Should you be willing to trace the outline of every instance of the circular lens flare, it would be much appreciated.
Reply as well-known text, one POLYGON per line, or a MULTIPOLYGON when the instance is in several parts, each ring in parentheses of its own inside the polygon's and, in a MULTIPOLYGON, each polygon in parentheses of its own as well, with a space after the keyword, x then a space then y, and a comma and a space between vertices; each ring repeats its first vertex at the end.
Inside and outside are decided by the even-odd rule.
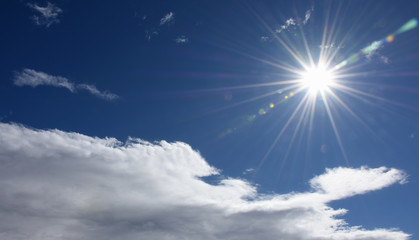
POLYGON ((311 95, 317 95, 318 92, 322 92, 329 89, 329 87, 333 83, 334 77, 332 72, 324 67, 320 66, 316 66, 306 70, 306 72, 302 73, 302 77, 301 81, 304 87, 307 88, 311 95))

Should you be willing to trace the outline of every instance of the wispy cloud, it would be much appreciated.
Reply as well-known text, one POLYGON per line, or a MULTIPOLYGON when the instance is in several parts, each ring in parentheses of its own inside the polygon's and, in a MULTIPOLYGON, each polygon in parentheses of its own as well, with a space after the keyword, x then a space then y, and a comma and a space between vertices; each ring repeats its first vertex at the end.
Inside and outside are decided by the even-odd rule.
POLYGON ((176 43, 186 43, 190 40, 184 35, 177 37, 175 40, 176 43))
POLYGON ((218 174, 218 170, 208 164, 199 153, 186 144, 178 142, 170 143, 163 141, 154 144, 136 138, 123 143, 111 138, 100 138, 54 130, 36 130, 14 124, 0 123, 0 211, 0 231, 4 239, 26 239, 29 235, 33 240, 58 239, 70 235, 73 240, 92 239, 200 239, 204 240, 217 239, 261 239, 314 240, 325 239, 344 240, 373 240, 408 239, 409 235, 397 229, 379 229, 369 230, 359 227, 351 227, 341 218, 348 210, 330 208, 328 202, 384 188, 393 184, 406 182, 406 174, 402 171, 385 167, 375 168, 339 168, 329 169, 323 174, 313 178, 310 182, 311 190, 301 193, 261 195, 251 183, 235 178, 225 178, 215 185, 206 183, 202 177, 218 174))
POLYGON ((324 49, 329 49, 333 48, 338 49, 344 48, 344 46, 339 45, 337 46, 333 43, 329 44, 319 45, 319 48, 324 49))
POLYGON ((96 86, 87 84, 78 84, 77 87, 78 89, 82 89, 86 90, 93 95, 94 95, 101 98, 109 100, 113 100, 118 98, 118 95, 112 93, 107 91, 101 91, 96 88, 96 86))
POLYGON ((165 16, 160 19, 160 25, 163 25, 168 24, 174 21, 175 17, 174 18, 174 14, 173 12, 169 12, 169 13, 165 15, 165 16))
POLYGON ((296 24, 296 22, 294 18, 290 18, 286 20, 285 24, 280 26, 281 27, 275 30, 278 33, 282 32, 282 31, 287 29, 291 26, 297 25, 296 24))
POLYGON ((101 91, 97 89, 94 85, 84 84, 77 84, 70 81, 67 78, 59 76, 54 76, 43 72, 37 71, 30 69, 25 69, 20 72, 16 72, 13 81, 16 86, 27 86, 36 87, 42 85, 52 86, 65 88, 74 93, 78 90, 85 90, 94 95, 101 98, 109 100, 113 100, 118 98, 118 95, 105 91, 101 91))
POLYGON ((46 7, 42 7, 35 3, 29 3, 26 5, 36 11, 37 14, 32 16, 32 18, 35 24, 39 26, 44 26, 48 28, 49 27, 53 24, 55 23, 59 23, 59 19, 58 18, 61 13, 62 13, 62 9, 61 9, 55 5, 49 2, 48 1, 46 7))
POLYGON ((57 87, 62 87, 67 89, 72 92, 73 92, 77 89, 76 88, 75 84, 71 82, 66 78, 60 76, 56 76, 50 75, 46 73, 29 69, 25 69, 21 72, 17 72, 15 73, 14 84, 18 86, 29 86, 36 87, 40 85, 47 85, 57 87))
POLYGON ((387 64, 390 63, 390 59, 388 57, 381 54, 379 52, 384 46, 384 42, 382 41, 374 41, 368 46, 362 49, 361 51, 369 61, 373 59, 373 57, 378 57, 382 62, 387 64))
POLYGON ((270 40, 271 38, 267 36, 261 36, 260 39, 261 42, 266 42, 270 40))
POLYGON ((280 33, 285 30, 289 29, 291 26, 295 26, 303 24, 303 25, 307 24, 307 23, 311 17, 311 15, 314 10, 312 7, 311 9, 307 10, 305 14, 305 18, 303 20, 299 18, 290 18, 285 21, 285 23, 275 30, 276 33, 280 33))
POLYGON ((312 10, 313 11, 315 10, 312 8, 308 10, 307 9, 305 16, 304 21, 303 19, 303 24, 307 24, 307 23, 311 17, 312 10))
POLYGON ((242 173, 244 175, 246 175, 255 171, 255 169, 253 168, 247 168, 249 169, 245 169, 242 173))
MULTIPOLYGON (((155 36, 159 35, 159 34, 162 29, 163 25, 169 25, 174 22, 175 18, 174 13, 172 12, 170 12, 168 13, 160 19, 160 23, 159 25, 155 24, 152 24, 151 27, 147 28, 145 31, 145 37, 149 42, 155 36)), ((186 38, 180 38, 183 36, 176 38, 175 41, 179 43, 184 43, 188 41, 188 39, 186 38)), ((148 20, 147 16, 145 14, 144 17, 142 19, 143 21, 148 20)))
POLYGON ((150 41, 154 35, 155 36, 156 36, 160 33, 156 30, 146 30, 146 34, 145 36, 148 41, 150 41))

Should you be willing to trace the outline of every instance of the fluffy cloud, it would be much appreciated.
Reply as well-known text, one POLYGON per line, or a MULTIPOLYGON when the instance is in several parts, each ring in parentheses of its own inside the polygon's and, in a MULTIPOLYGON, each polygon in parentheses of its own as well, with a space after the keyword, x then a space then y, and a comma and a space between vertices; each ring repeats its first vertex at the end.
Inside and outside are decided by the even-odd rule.
POLYGON ((32 18, 35 24, 39 26, 44 26, 48 28, 49 27, 53 24, 55 23, 59 23, 59 19, 58 18, 62 11, 60 8, 53 4, 49 2, 47 2, 47 6, 43 7, 40 6, 35 3, 29 3, 26 5, 36 11, 37 14, 32 16, 32 18))
POLYGON ((77 89, 85 90, 94 95, 101 98, 109 100, 113 100, 119 97, 115 94, 104 91, 99 91, 95 86, 87 84, 76 84, 70 81, 66 77, 56 76, 50 75, 46 73, 29 69, 24 69, 23 71, 15 73, 14 84, 18 86, 27 86, 36 87, 41 85, 45 85, 57 87, 62 87, 67 89, 72 92, 76 92, 77 89))
POLYGON ((358 227, 350 227, 339 217, 347 210, 330 208, 327 204, 331 201, 380 189, 395 183, 404 183, 406 176, 402 171, 383 167, 374 169, 365 167, 360 169, 342 168, 329 169, 323 174, 312 179, 310 183, 312 188, 308 192, 277 195, 260 195, 254 186, 244 180, 229 178, 222 180, 215 186, 202 181, 202 177, 218 174, 218 170, 208 164, 199 153, 186 144, 178 142, 170 143, 164 141, 153 143, 131 138, 125 144, 112 138, 98 138, 55 130, 37 130, 14 124, 0 123, 0 199, 0 235, 2 239, 69 239, 76 240, 99 239, 168 239, 285 239, 289 240, 304 239, 361 239, 365 240, 408 239, 409 235, 394 229, 382 229, 368 230, 358 227))

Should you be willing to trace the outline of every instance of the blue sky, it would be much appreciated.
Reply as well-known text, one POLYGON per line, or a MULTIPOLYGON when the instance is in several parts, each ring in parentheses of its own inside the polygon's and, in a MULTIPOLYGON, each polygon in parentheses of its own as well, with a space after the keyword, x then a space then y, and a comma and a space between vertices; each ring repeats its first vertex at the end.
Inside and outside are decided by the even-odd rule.
POLYGON ((418 234, 419 138, 419 56, 418 1, 362 1, 321 1, 123 1, 16 1, 6 0, 1 3, 0 24, 2 28, 0 68, 0 183, 2 190, 0 197, 0 235, 10 239, 97 239, 230 239, 415 239, 418 234))

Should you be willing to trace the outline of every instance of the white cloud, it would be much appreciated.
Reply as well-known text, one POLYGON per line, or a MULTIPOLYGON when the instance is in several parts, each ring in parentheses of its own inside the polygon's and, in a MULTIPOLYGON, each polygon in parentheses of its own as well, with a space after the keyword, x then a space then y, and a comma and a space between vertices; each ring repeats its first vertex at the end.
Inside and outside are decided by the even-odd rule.
POLYGON ((312 7, 311 9, 307 10, 305 16, 304 20, 300 19, 301 18, 294 19, 296 18, 290 18, 285 21, 285 24, 282 25, 274 31, 277 33, 279 33, 283 31, 284 30, 286 30, 292 26, 301 25, 301 21, 303 25, 307 24, 307 23, 311 17, 311 15, 314 10, 312 7))
POLYGON ((383 188, 395 183, 404 183, 406 176, 402 171, 383 167, 374 169, 365 167, 360 169, 341 168, 329 169, 323 174, 311 180, 312 189, 307 192, 278 195, 259 195, 254 186, 241 179, 226 178, 215 185, 206 184, 201 177, 217 174, 218 170, 212 167, 195 151, 187 144, 178 142, 170 143, 164 141, 153 143, 131 138, 124 144, 110 137, 104 139, 56 130, 36 130, 14 124, 0 123, 0 211, 0 236, 4 239, 30 239, 34 240, 57 239, 85 240, 90 239, 149 239, 153 240, 190 239, 210 240, 215 239, 278 239, 297 240, 356 239, 371 240, 408 239, 408 234, 392 229, 382 229, 366 230, 360 227, 349 227, 340 217, 347 210, 330 208, 327 203, 334 200, 383 188))
POLYGON ((245 175, 253 172, 256 170, 253 168, 247 168, 249 169, 245 169, 242 174, 245 175))
POLYGON ((361 50, 362 54, 364 54, 367 59, 370 60, 371 60, 375 57, 376 57, 383 62, 383 63, 388 64, 390 63, 390 59, 388 57, 381 54, 379 52, 384 46, 384 42, 382 41, 375 41, 368 46, 362 49, 361 50))
POLYGON ((261 42, 266 42, 270 40, 271 39, 267 36, 261 36, 260 39, 261 42))
POLYGON ((76 84, 70 81, 66 77, 56 76, 50 75, 46 73, 29 69, 24 69, 23 71, 15 73, 14 84, 18 86, 27 86, 36 87, 41 85, 45 85, 57 87, 61 87, 65 88, 74 93, 79 89, 85 90, 94 95, 101 98, 109 100, 113 100, 119 97, 117 95, 109 92, 103 91, 98 90, 95 86, 87 84, 76 84))
POLYGON ((28 3, 27 6, 28 6, 37 12, 37 14, 33 16, 32 17, 32 18, 36 25, 48 27, 55 23, 59 23, 59 19, 58 18, 61 13, 62 13, 62 9, 61 9, 55 5, 49 2, 47 2, 47 6, 43 7, 42 7, 35 3, 28 3))
POLYGON ((287 29, 291 26, 296 25, 296 23, 295 19, 291 18, 287 19, 284 25, 280 26, 281 27, 275 30, 278 33, 282 32, 282 31, 287 29))
POLYGON ((175 39, 176 44, 177 43, 186 43, 190 40, 185 36, 183 35, 178 37, 175 39))
POLYGON ((169 13, 165 15, 165 16, 161 18, 160 23, 160 25, 168 24, 174 21, 174 14, 173 12, 169 12, 169 13))
POLYGON ((340 44, 341 45, 336 45, 333 43, 329 44, 327 44, 319 45, 319 48, 324 49, 333 49, 331 48, 339 49, 344 48, 344 46, 340 44))
POLYGON ((14 84, 18 86, 29 86, 36 87, 40 85, 47 85, 56 87, 60 87, 67 88, 69 91, 74 92, 76 87, 75 88, 75 84, 71 82, 66 78, 59 76, 54 76, 43 72, 39 72, 31 69, 25 69, 21 72, 16 72, 14 80, 14 84))
POLYGON ((113 100, 118 98, 118 95, 105 91, 101 91, 97 89, 94 85, 84 84, 79 84, 77 85, 78 89, 82 89, 86 90, 90 93, 98 97, 109 100, 113 100))
POLYGON ((307 23, 311 16, 311 14, 313 10, 313 8, 308 10, 307 10, 305 15, 305 19, 303 20, 303 24, 307 24, 307 23))
POLYGON ((368 46, 362 49, 361 52, 369 59, 376 54, 377 54, 378 50, 380 50, 383 46, 383 42, 381 41, 375 41, 368 46))

